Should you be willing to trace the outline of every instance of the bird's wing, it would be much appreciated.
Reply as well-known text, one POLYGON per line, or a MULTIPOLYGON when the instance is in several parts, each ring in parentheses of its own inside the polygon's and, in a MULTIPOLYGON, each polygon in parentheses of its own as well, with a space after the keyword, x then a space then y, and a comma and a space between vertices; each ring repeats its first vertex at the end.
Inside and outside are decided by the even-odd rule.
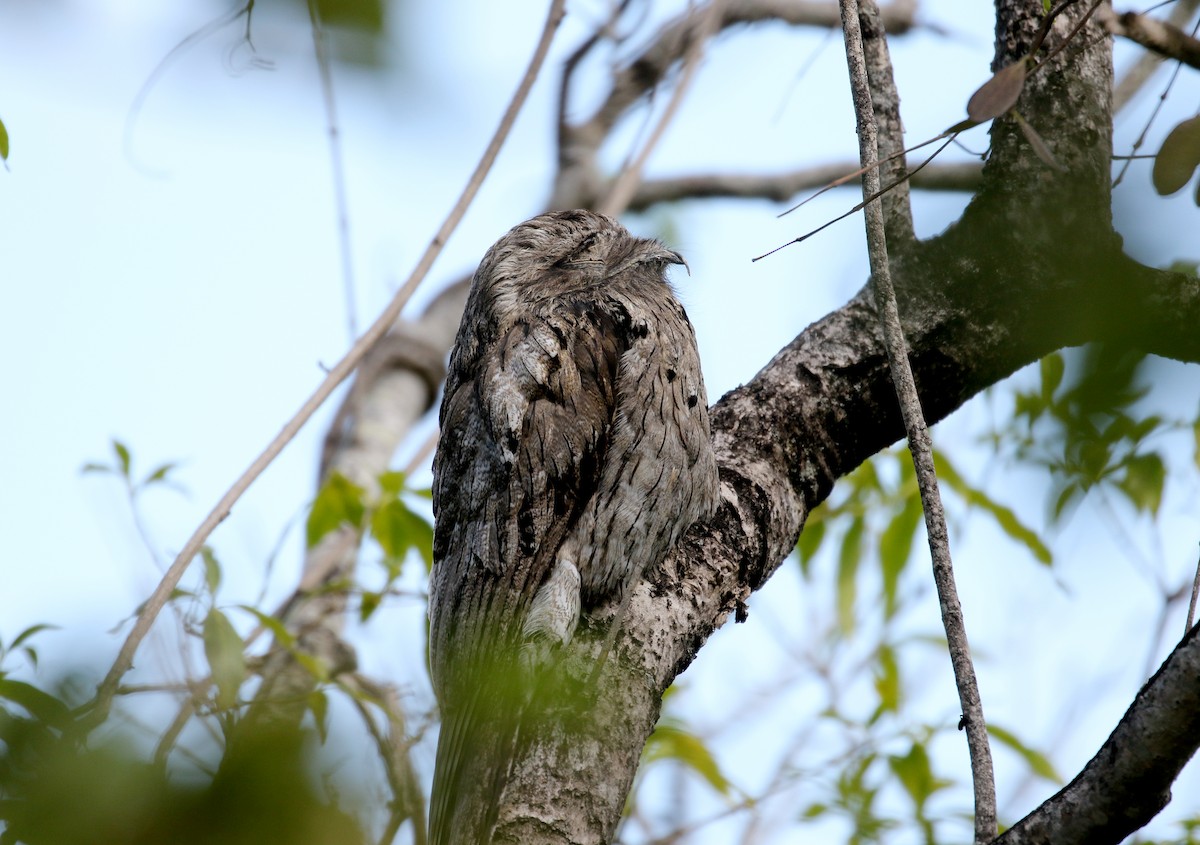
POLYGON ((450 816, 495 803, 484 798, 502 788, 524 693, 518 660, 523 620, 567 533, 597 487, 613 414, 618 367, 628 344, 627 322, 602 303, 567 297, 543 304, 541 313, 519 322, 491 341, 477 345, 474 360, 454 361, 442 409, 442 438, 435 465, 435 566, 431 581, 430 634, 431 673, 443 709, 431 813, 435 845, 455 827, 450 816))

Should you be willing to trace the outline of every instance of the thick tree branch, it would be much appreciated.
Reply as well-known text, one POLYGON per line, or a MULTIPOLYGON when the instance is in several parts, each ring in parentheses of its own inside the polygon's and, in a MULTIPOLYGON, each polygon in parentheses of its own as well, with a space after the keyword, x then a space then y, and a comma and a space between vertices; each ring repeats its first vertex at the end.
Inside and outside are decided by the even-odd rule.
POLYGON ((1200 745, 1200 627, 1193 628, 1139 693, 1106 742, 1073 781, 995 841, 1004 845, 1034 845, 1038 843, 1087 843, 1091 845, 1117 844, 1150 821, 1171 799, 1171 785, 1200 745))

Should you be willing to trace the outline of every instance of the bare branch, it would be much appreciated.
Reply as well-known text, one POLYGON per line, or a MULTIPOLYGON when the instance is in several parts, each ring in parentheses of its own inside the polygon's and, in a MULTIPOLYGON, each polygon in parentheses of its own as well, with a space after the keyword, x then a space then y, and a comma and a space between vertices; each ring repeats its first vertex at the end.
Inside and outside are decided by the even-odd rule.
POLYGON ((1119 843, 1154 817, 1169 802, 1171 785, 1193 755, 1200 740, 1200 672, 1200 627, 1193 628, 1145 685, 1102 747, 1074 780, 996 840, 997 845, 1020 845, 1049 842, 1059 845, 1119 843))
POLYGON ((1161 56, 1200 70, 1200 40, 1184 32, 1172 23, 1148 15, 1131 12, 1117 14, 1109 6, 1103 6, 1097 11, 1097 15, 1107 31, 1116 36, 1124 37, 1161 56))
MULTIPOLYGON (((804 191, 821 188, 846 174, 859 170, 857 162, 834 163, 775 174, 704 174, 645 180, 629 204, 629 210, 643 210, 657 204, 696 198, 723 197, 771 200, 784 203, 804 191)), ((931 165, 911 175, 909 182, 911 188, 931 191, 972 192, 979 187, 982 166, 974 162, 931 165)))
POLYGON ((88 733, 106 719, 121 678, 132 666, 134 655, 189 565, 209 535, 228 516, 236 502, 341 383, 350 375, 369 349, 392 327, 403 308, 425 276, 472 201, 495 160, 543 64, 551 42, 564 13, 565 0, 552 0, 545 25, 529 65, 490 142, 458 200, 428 246, 408 279, 374 323, 332 369, 316 390, 219 501, 189 539, 143 607, 107 675, 99 685, 88 714, 79 722, 78 729, 88 733))
MULTIPOLYGON (((648 92, 657 87, 674 65, 685 57, 697 32, 697 16, 707 14, 711 7, 706 5, 682 14, 662 28, 655 39, 637 56, 614 73, 608 95, 591 117, 574 126, 567 122, 565 97, 560 104, 559 149, 559 168, 551 206, 556 208, 593 205, 595 199, 586 188, 596 182, 596 153, 617 122, 648 92)), ((713 25, 716 32, 738 25, 774 21, 791 25, 833 28, 840 26, 836 3, 817 0, 725 0, 713 25)), ((895 0, 882 11, 887 31, 894 34, 906 32, 914 26, 916 0, 895 0)))
MULTIPOLYGON (((1162 57, 1148 51, 1141 54, 1136 62, 1113 87, 1114 112, 1120 112, 1148 80, 1163 62, 1162 57)), ((1165 22, 1177 28, 1182 27, 1190 18, 1200 4, 1200 0, 1182 0, 1173 4, 1165 22)), ((1103 9, 1099 14, 1112 16, 1111 9, 1103 9)))
POLYGON ((872 289, 920 490, 936 586, 967 735, 975 797, 975 840, 978 845, 992 841, 997 831, 995 783, 986 727, 960 603, 956 591, 944 511, 938 488, 930 438, 913 375, 890 272, 882 202, 869 200, 880 192, 880 175, 876 166, 879 147, 859 14, 871 18, 879 14, 872 4, 859 9, 858 0, 841 0, 843 28, 860 144, 860 159, 866 171, 862 178, 872 289))

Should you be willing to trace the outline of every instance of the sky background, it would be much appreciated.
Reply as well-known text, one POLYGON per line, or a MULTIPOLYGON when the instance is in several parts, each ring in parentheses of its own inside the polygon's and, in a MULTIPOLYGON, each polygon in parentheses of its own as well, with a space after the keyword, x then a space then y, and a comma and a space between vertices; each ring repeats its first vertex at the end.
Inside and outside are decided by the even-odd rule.
MULTIPOLYGON (((8 170, 0 173, 0 347, 5 366, 0 445, 0 639, 41 621, 62 626, 39 640, 45 661, 108 666, 121 640, 110 630, 154 588, 160 569, 137 535, 118 483, 79 471, 89 461, 109 461, 112 437, 127 443, 142 474, 170 460, 185 491, 153 490, 141 502, 152 548, 168 561, 223 492, 299 406, 349 344, 324 111, 308 24, 281 3, 260 2, 251 54, 234 24, 171 53, 184 39, 229 10, 220 2, 147 3, 142 0, 0 1, 0 115, 12 139, 8 170)), ((1157 593, 1146 560, 1176 586, 1193 570, 1200 524, 1188 437, 1162 444, 1176 461, 1159 528, 1126 514, 1132 552, 1100 503, 1089 503, 1052 539, 1057 565, 1048 571, 979 518, 958 520, 956 559, 989 719, 1016 729, 1069 777, 1093 754, 1169 644, 1154 645, 1157 593)), ((338 64, 335 76, 349 200, 357 326, 367 326, 401 282, 457 197, 516 85, 540 29, 545 3, 404 3, 394 7, 381 68, 338 64)), ((697 329, 710 401, 748 379, 803 327, 845 302, 867 276, 861 219, 853 216, 806 243, 752 265, 749 259, 846 210, 855 200, 851 191, 835 191, 781 221, 767 202, 690 202, 625 221, 641 233, 669 232, 692 272, 674 279, 697 329)), ((769 172, 857 156, 839 36, 772 26, 730 33, 709 51, 681 113, 649 162, 649 176, 700 171, 769 172)), ((768 748, 795 701, 780 696, 748 720, 731 720, 726 691, 766 688, 784 648, 826 615, 790 565, 751 601, 750 623, 719 631, 685 680, 683 710, 703 728, 738 722, 713 742, 731 778, 751 790, 762 766, 749 748, 768 748)), ((322 410, 248 493, 212 539, 227 572, 222 602, 254 601, 264 586, 264 563, 278 547, 264 605, 291 592, 302 557, 301 523, 331 405, 322 410)), ((928 138, 962 118, 969 94, 988 77, 993 23, 990 4, 924 0, 919 31, 891 43, 909 141, 928 138)), ((553 72, 543 76, 493 172, 412 307, 467 271, 502 232, 543 208, 548 194, 556 91, 553 72)), ((1033 527, 1045 525, 1045 479, 996 466, 978 434, 1012 409, 1004 387, 974 402, 935 431, 937 444, 1033 527)), ((1132 253, 1156 264, 1200 256, 1200 213, 1186 194, 1161 200, 1149 188, 1149 164, 1136 164, 1117 193, 1117 223, 1132 253)), ((367 671, 420 687, 421 606, 398 601, 353 635, 367 671)), ((1194 368, 1161 368, 1153 400, 1180 418, 1197 412, 1200 380, 1194 368)), ((606 8, 599 1, 572 0, 547 68, 553 71, 606 8)), ((1017 790, 1018 765, 998 751, 1001 809, 1018 815, 1050 794, 1045 782, 1017 790)), ((965 196, 925 194, 914 202, 918 235, 935 235, 961 211, 965 196)), ((1196 73, 1184 74, 1149 137, 1149 149, 1200 100, 1196 73)), ((957 717, 947 661, 921 667, 932 719, 957 717)), ((1160 71, 1141 102, 1117 121, 1117 148, 1128 149, 1166 79, 1160 71)), ((139 668, 178 673, 169 639, 143 648, 139 668)), ((1196 813, 1200 781, 1194 764, 1176 788, 1176 805, 1196 813)), ((610 167, 620 163, 641 127, 635 119, 605 148, 610 167)), ((584 115, 600 89, 583 87, 573 113, 584 115)), ((984 129, 963 137, 976 153, 987 147, 984 129)), ((715 826, 706 842, 728 841, 734 828, 715 826)), ((660 4, 651 15, 661 19, 680 4, 660 4)))

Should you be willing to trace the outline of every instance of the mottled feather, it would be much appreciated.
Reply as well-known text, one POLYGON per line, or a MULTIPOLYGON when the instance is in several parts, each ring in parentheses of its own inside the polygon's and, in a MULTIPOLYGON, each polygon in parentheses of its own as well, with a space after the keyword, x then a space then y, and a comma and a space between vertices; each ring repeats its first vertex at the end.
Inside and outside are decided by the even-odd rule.
POLYGON ((435 559, 430 592, 430 669, 443 717, 431 807, 431 841, 435 844, 489 842, 522 711, 532 690, 529 677, 559 644, 570 640, 581 605, 585 610, 618 596, 648 567, 657 565, 691 523, 711 513, 716 504, 716 467, 709 439, 707 403, 692 326, 664 278, 664 267, 683 260, 656 241, 633 237, 614 219, 584 210, 545 214, 512 229, 488 251, 476 272, 449 368, 441 414, 442 435, 434 465, 435 559))

